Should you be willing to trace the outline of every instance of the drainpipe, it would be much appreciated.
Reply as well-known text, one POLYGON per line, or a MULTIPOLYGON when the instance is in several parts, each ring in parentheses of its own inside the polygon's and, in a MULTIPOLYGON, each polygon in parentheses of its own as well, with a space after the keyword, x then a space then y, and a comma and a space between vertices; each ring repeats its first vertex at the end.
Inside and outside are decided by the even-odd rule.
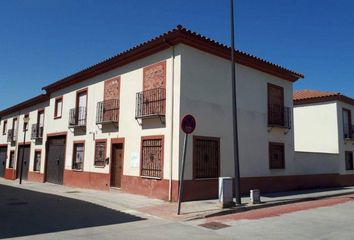
POLYGON ((169 185, 168 200, 171 201, 172 201, 172 190, 173 164, 173 148, 174 130, 173 132, 174 124, 174 71, 175 53, 175 49, 174 45, 169 44, 166 40, 165 38, 164 41, 168 46, 172 47, 172 83, 171 90, 172 88, 171 101, 171 134, 170 132, 171 137, 170 152, 171 152, 170 157, 170 168, 169 185))

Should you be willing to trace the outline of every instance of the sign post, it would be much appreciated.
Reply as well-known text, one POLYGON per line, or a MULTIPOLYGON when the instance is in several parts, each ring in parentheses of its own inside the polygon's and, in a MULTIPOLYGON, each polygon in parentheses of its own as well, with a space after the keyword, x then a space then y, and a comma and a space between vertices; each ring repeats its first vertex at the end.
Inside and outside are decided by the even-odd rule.
POLYGON ((192 133, 195 130, 196 124, 195 118, 191 115, 187 114, 189 115, 184 116, 181 123, 181 128, 184 133, 185 133, 184 140, 182 160, 182 164, 180 172, 179 185, 178 204, 178 209, 177 214, 180 215, 181 204, 183 196, 183 182, 184 176, 185 164, 187 148, 188 135, 192 133))

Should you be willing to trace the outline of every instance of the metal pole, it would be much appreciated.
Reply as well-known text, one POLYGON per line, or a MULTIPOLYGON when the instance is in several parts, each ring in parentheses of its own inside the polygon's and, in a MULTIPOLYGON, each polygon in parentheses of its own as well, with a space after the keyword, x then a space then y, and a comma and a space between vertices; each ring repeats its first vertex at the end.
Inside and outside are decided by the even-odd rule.
POLYGON ((25 145, 26 133, 27 131, 25 126, 24 131, 24 136, 22 150, 21 164, 20 173, 20 179, 19 184, 22 184, 22 176, 23 170, 24 158, 25 152, 24 154, 25 149, 25 145))
POLYGON ((230 20, 231 32, 231 63, 232 97, 232 101, 233 123, 233 129, 234 151, 234 165, 235 183, 234 188, 235 186, 235 195, 236 205, 240 205, 241 203, 240 190, 240 182, 239 159, 238 136, 237 115, 237 111, 236 88, 236 79, 235 58, 235 54, 234 31, 234 0, 230 1, 231 16, 230 20))
POLYGON ((186 154, 187 146, 188 134, 185 134, 183 149, 183 155, 181 171, 180 175, 179 184, 179 188, 178 205, 178 209, 177 214, 180 215, 181 204, 183 192, 183 182, 184 174, 185 164, 186 154))

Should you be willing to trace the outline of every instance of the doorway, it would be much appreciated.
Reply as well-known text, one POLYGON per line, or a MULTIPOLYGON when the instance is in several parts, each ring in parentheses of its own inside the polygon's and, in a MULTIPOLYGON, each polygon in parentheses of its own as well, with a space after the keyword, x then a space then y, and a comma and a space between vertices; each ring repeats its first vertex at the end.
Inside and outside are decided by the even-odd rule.
POLYGON ((123 150, 123 144, 121 143, 114 143, 113 145, 112 143, 111 153, 112 159, 111 163, 111 167, 110 186, 112 187, 119 188, 121 187, 121 183, 123 172, 123 150))
POLYGON ((3 177, 4 176, 6 161, 7 151, 7 147, 0 147, 0 177, 3 177))
POLYGON ((17 166, 16 168, 17 172, 16 174, 17 178, 20 178, 22 161, 23 158, 22 180, 27 180, 28 178, 29 165, 30 155, 30 145, 21 145, 23 146, 19 146, 17 162, 17 166))
POLYGON ((65 159, 65 152, 66 136, 60 136, 56 137, 52 137, 48 138, 47 143, 47 148, 46 169, 46 181, 52 183, 59 184, 63 184, 64 167, 65 159))

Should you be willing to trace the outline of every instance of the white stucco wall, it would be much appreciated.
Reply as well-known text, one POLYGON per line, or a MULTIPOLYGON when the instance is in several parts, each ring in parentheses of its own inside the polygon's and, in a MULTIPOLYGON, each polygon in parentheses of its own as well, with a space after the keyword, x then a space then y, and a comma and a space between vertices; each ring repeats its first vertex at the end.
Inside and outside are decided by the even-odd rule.
POLYGON ((295 152, 295 169, 297 175, 305 175, 338 173, 340 168, 339 159, 339 154, 325 153, 295 152))
MULTIPOLYGON (((67 139, 65 169, 72 169, 73 142, 85 140, 85 148, 84 171, 88 172, 109 173, 109 164, 103 168, 94 166, 94 149, 95 139, 107 139, 107 151, 106 155, 110 157, 110 138, 125 138, 124 157, 124 175, 136 176, 140 176, 140 161, 134 166, 131 162, 131 157, 134 152, 140 156, 141 140, 142 136, 164 135, 164 178, 168 179, 170 174, 172 115, 178 120, 173 122, 174 128, 174 148, 178 150, 179 126, 178 118, 179 116, 179 95, 180 55, 179 48, 175 46, 175 57, 173 65, 172 48, 139 60, 135 62, 115 69, 100 75, 96 76, 85 81, 57 91, 51 94, 50 105, 49 109, 46 113, 46 119, 50 119, 48 126, 47 133, 51 134, 68 131, 67 139), (164 127, 158 119, 145 121, 142 127, 135 119, 136 93, 142 91, 143 85, 143 68, 149 65, 166 60, 166 123, 164 127), (103 101, 104 89, 104 81, 117 76, 121 76, 120 95, 120 99, 119 128, 104 132, 100 127, 96 125, 96 108, 97 102, 103 101), (75 106, 76 91, 88 87, 87 118, 87 122, 86 133, 78 134, 68 130, 69 110, 75 106), (62 118, 54 120, 54 106, 55 98, 63 95, 63 107, 62 118), (174 109, 172 113, 172 75, 173 71, 175 84, 174 89, 174 109), (171 69, 174 65, 174 71, 171 69)), ((173 179, 177 179, 177 163, 173 168, 173 179)), ((174 151, 174 161, 177 162, 178 158, 178 151, 174 151)))
MULTIPOLYGON (((240 159, 240 172, 242 177, 289 175, 294 173, 293 158, 293 129, 285 135, 283 129, 273 129, 269 131, 267 123, 267 83, 275 84, 284 88, 285 106, 292 107, 292 83, 276 77, 242 65, 237 65, 236 69, 237 83, 237 97, 238 119, 240 159), (268 147, 269 141, 276 141, 285 143, 285 169, 279 170, 269 170, 268 147)), ((193 135, 199 136, 220 137, 221 171, 221 176, 234 176, 233 163, 232 113, 230 66, 230 62, 222 58, 182 45, 181 50, 181 108, 180 117, 186 114, 191 114, 195 116, 198 125, 193 135)), ((192 179, 192 137, 191 135, 188 147, 185 179, 192 179)), ((180 142, 184 141, 181 133, 180 142)), ((182 144, 179 151, 182 153, 182 144)))
POLYGON ((304 105, 298 105, 294 107, 294 127, 295 151, 304 152, 339 154, 339 141, 341 132, 338 127, 337 106, 337 102, 329 102, 327 103, 316 103, 304 105))
MULTIPOLYGON (((4 144, 8 144, 7 152, 7 156, 6 167, 7 169, 9 165, 9 161, 10 151, 15 151, 15 155, 14 168, 16 169, 19 144, 22 144, 24 140, 23 123, 24 115, 29 113, 30 122, 29 120, 28 130, 26 134, 25 143, 30 142, 30 156, 29 171, 33 172, 34 156, 35 150, 41 150, 41 162, 40 173, 44 172, 45 145, 45 141, 40 142, 31 139, 31 125, 37 123, 37 118, 38 110, 42 109, 46 110, 50 102, 44 102, 39 104, 35 105, 17 112, 12 113, 6 116, 2 117, 1 122, 0 145, 4 144), (13 121, 14 118, 17 118, 18 123, 17 140, 14 144, 10 144, 7 140, 7 132, 6 130, 6 135, 2 135, 2 130, 3 122, 7 119, 7 130, 12 129, 13 121)), ((44 137, 46 130, 46 125, 47 121, 44 119, 44 137)))

